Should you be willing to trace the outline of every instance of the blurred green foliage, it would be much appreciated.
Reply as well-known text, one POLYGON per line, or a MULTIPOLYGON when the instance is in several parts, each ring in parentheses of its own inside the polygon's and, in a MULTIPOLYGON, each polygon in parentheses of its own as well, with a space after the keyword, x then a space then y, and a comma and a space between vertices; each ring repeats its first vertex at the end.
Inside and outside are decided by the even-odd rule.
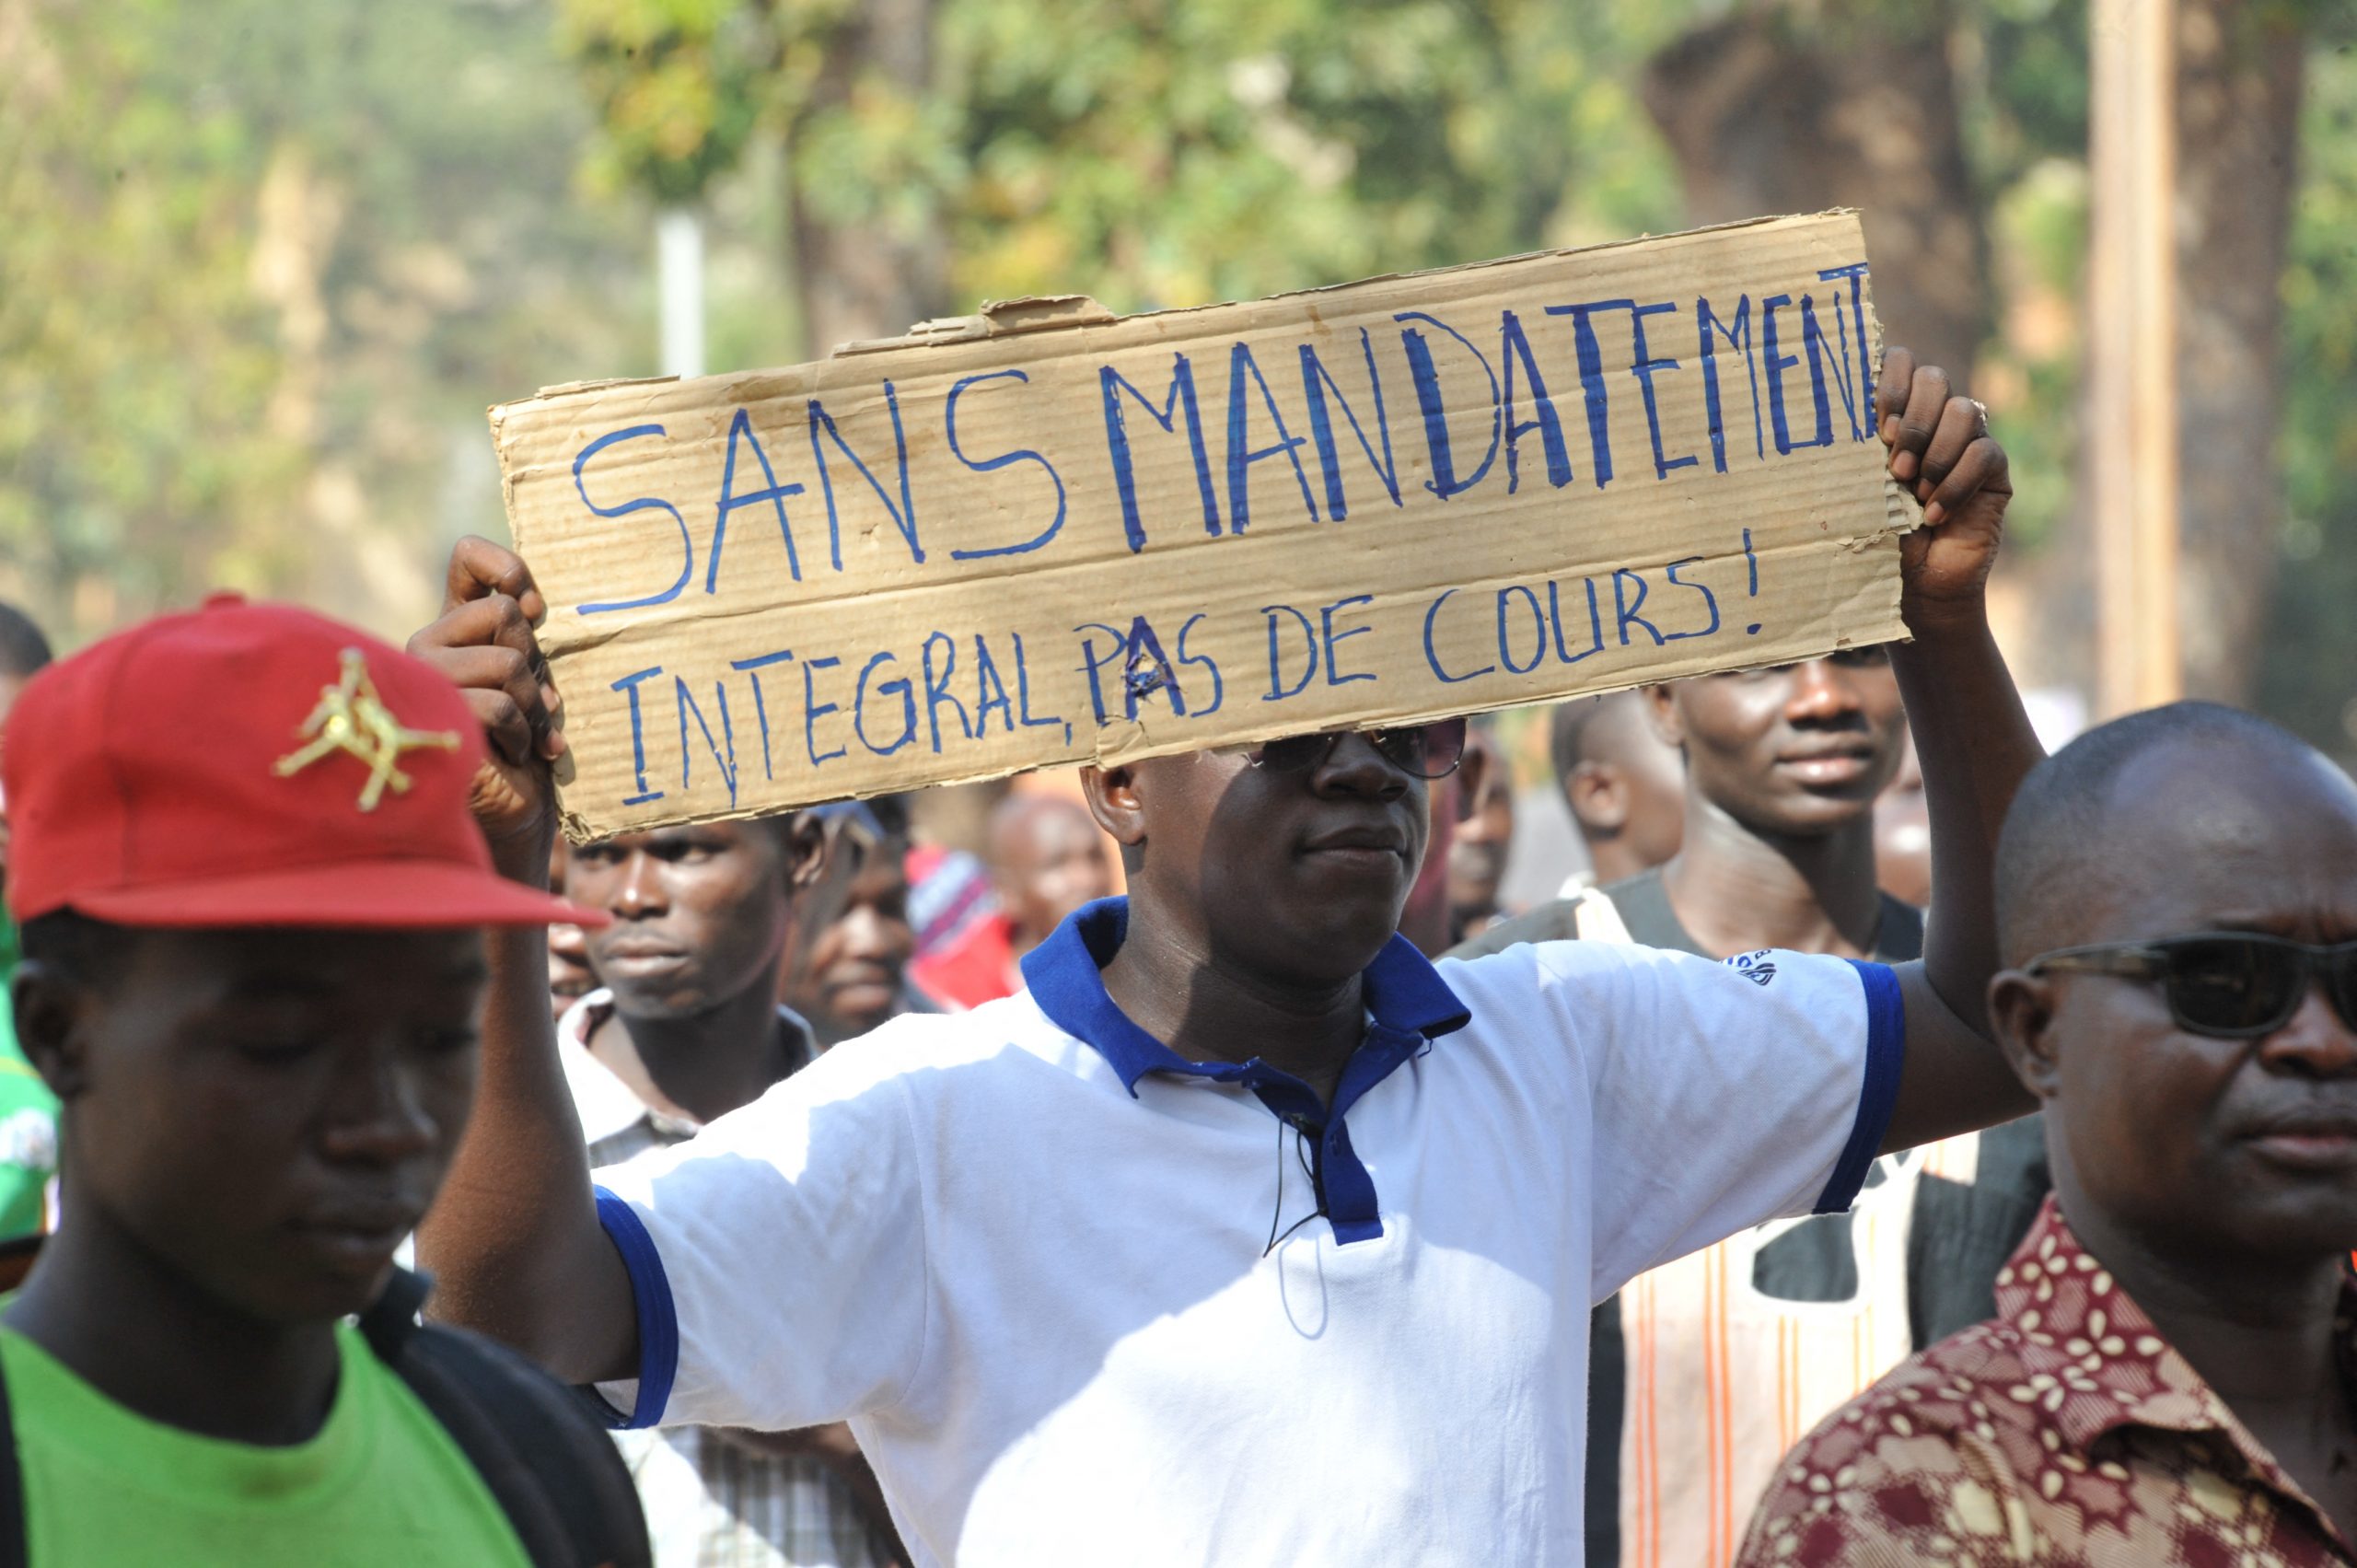
MULTIPOLYGON (((711 363, 723 367, 795 355, 788 208, 819 223, 875 219, 940 240, 955 308, 1032 292, 1087 291, 1116 309, 1183 305, 1678 226, 1676 172, 1638 98, 1645 61, 1689 29, 1726 14, 1723 0, 898 0, 931 18, 930 91, 842 64, 861 48, 864 0, 0 0, 0 595, 26 598, 69 643, 217 583, 302 595, 391 632, 423 612, 449 535, 500 527, 482 405, 559 380, 652 371, 651 207, 693 203, 708 218, 711 363)), ((1974 377, 2014 447, 2024 544, 2049 535, 2071 496, 2085 222, 2085 0, 1956 0, 1951 52, 1991 265, 1991 331, 1974 377)), ((2314 39, 2287 304, 2284 578, 2261 694, 2268 708, 2346 749, 2357 645, 2357 505, 2344 478, 2357 464, 2357 75, 2351 0, 2271 0, 2297 10, 2314 39)), ((1788 0, 1795 26, 1871 26, 1881 0, 1788 0)))
POLYGON ((1029 0, 934 0, 935 91, 914 102, 871 74, 843 103, 813 101, 820 63, 848 37, 849 0, 790 6, 749 0, 559 0, 561 40, 582 69, 602 124, 589 167, 669 203, 694 197, 737 165, 759 125, 784 142, 795 194, 820 218, 863 219, 898 203, 903 221, 938 225, 961 303, 1052 290, 1090 292, 1116 308, 1192 304, 1675 225, 1679 209, 1673 178, 1632 92, 1644 55, 1673 34, 1686 6, 1619 1, 1573 7, 1530 0, 1065 0, 1050 29, 1029 0))
POLYGON ((72 583, 89 574, 118 575, 134 591, 172 583, 185 530, 245 512, 286 482, 300 457, 262 423, 280 360, 269 309, 248 282, 248 257, 261 159, 253 128, 218 104, 173 100, 145 88, 176 67, 183 42, 173 6, 153 0, 122 6, 112 27, 48 30, 37 39, 21 15, 0 47, 16 75, 0 102, 0 549, 39 586, 72 583))
POLYGON ((633 208, 578 201, 570 191, 592 126, 577 81, 551 50, 549 13, 505 0, 452 0, 402 6, 265 0, 0 0, 0 595, 20 599, 68 644, 217 586, 308 597, 389 633, 409 624, 438 591, 438 555, 461 528, 497 532, 501 520, 482 411, 490 401, 616 365, 647 331, 642 228, 633 208))

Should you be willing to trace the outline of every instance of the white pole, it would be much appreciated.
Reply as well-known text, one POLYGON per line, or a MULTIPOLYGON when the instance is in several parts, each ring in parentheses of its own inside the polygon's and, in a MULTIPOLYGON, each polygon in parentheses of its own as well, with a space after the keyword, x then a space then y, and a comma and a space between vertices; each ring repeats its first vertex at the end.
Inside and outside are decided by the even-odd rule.
POLYGON ((701 219, 691 208, 677 207, 662 209, 656 224, 662 373, 690 377, 704 374, 703 271, 701 219))
POLYGON ((2175 0, 2095 0, 2091 7, 2093 229, 2090 261, 2090 440, 2100 457, 2089 465, 2097 554, 2099 714, 2107 717, 2181 696, 2177 591, 2178 482, 2175 197, 2175 0))

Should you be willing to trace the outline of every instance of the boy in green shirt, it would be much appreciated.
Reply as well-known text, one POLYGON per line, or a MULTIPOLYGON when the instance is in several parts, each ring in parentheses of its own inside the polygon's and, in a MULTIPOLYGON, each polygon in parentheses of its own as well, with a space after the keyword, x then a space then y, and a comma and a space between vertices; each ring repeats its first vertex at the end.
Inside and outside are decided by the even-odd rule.
MULTIPOLYGON (((112 637, 37 677, 14 709, 1 761, 13 830, 6 895, 24 943, 12 993, 17 1037, 63 1108, 63 1215, 29 1280, 0 1313, 0 1365, 15 1463, 0 1452, 0 1563, 377 1568, 644 1562, 644 1535, 633 1511, 621 1550, 585 1545, 559 1488, 534 1493, 515 1476, 591 1425, 505 1353, 413 1326, 413 1294, 349 1321, 408 1283, 392 1260, 437 1191, 473 1102, 486 928, 602 920, 495 877, 466 803, 479 748, 467 702, 434 670, 357 633, 297 610, 219 601, 112 637), (417 1358, 436 1348, 469 1368, 457 1393, 417 1358), (485 1440, 517 1403, 532 1407, 526 1426, 485 1440)), ((575 1498, 627 1477, 590 1462, 575 1498)))

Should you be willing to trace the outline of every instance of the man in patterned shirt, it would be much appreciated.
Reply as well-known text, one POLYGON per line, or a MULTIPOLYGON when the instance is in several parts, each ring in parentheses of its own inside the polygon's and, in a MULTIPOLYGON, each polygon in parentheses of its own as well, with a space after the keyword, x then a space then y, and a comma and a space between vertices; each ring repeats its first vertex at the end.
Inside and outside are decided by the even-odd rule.
POLYGON ((2076 1568, 2348 1564, 2357 1554, 2357 1294, 2346 1260, 2357 1236, 2357 786, 2325 757, 2262 720, 2210 704, 2182 703, 2123 718, 2083 738, 2030 775, 2007 819, 1998 865, 2000 934, 2010 968, 1991 981, 1991 1010, 2015 1072, 2043 1101, 2056 1195, 1999 1279, 1997 1315, 1914 1357, 1817 1429, 1787 1458, 1738 1560, 1751 1568, 1934 1563, 2076 1568))

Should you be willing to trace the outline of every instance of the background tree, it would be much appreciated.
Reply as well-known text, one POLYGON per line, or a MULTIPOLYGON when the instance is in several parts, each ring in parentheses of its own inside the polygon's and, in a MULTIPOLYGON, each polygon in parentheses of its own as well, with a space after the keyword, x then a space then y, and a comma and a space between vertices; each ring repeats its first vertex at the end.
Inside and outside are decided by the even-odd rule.
POLYGON ((2313 7, 2280 0, 2178 0, 2177 180, 2182 645, 2189 694, 2241 703, 2252 696, 2277 577, 2283 488, 2277 455, 2283 406, 2282 289, 2300 158, 2299 125, 2313 7))
MULTIPOLYGON (((781 363, 996 297, 1082 289, 1118 309, 1184 305, 1844 200, 1867 206, 1887 319, 1969 370, 2016 453, 2018 551, 2008 566, 2032 674, 2072 679, 2086 559, 2072 529, 2086 195, 2084 0, 1062 0, 1047 27, 1036 0, 0 0, 0 595, 29 600, 69 644, 218 583, 307 598, 389 632, 415 621, 449 535, 502 522, 482 407, 551 382, 655 369, 648 208, 692 195, 708 214, 711 363, 781 363)), ((2189 645, 2202 690, 2240 691, 2346 753, 2357 738, 2357 505, 2346 482, 2357 446, 2357 75, 2351 0, 2182 0, 2189 645)))
MULTIPOLYGON (((1699 26, 1652 60, 1646 100, 1676 154, 1692 216, 1703 220, 1846 203, 1864 208, 1883 320, 1936 360, 1971 374, 1993 346, 1983 280, 2003 274, 1988 264, 1992 214, 2026 176, 2025 154, 2084 161, 2087 20, 2083 4, 1891 4, 1889 0, 1782 0, 1743 7, 1699 26), (1956 60, 1972 62, 1983 103, 1970 106, 1956 78, 1956 60)), ((2281 294, 2300 152, 2299 111, 2309 54, 2347 6, 2287 0, 2177 0, 2183 656, 2190 693, 2243 702, 2252 694, 2276 579, 2282 484, 2277 449, 2282 404, 2281 294)), ((2070 521, 2029 580, 2035 605, 2023 618, 2041 629, 2026 674, 2084 686, 2092 678, 2090 539, 2076 503, 2051 496, 2035 526, 2070 521)), ((2032 389, 1998 374, 2000 411, 2056 415, 2050 377, 2039 410, 2006 408, 2032 389)))
POLYGON ((567 189, 588 124, 576 86, 553 65, 544 12, 482 0, 401 7, 223 0, 196 8, 158 0, 0 0, 0 594, 25 604, 68 645, 218 586, 302 598, 389 632, 414 621, 450 537, 500 526, 495 475, 482 418, 485 402, 627 358, 645 319, 636 246, 614 246, 615 215, 567 189))
POLYGON ((1644 73, 1644 101, 1676 157, 1690 220, 1708 223, 1845 205, 1863 211, 1878 312, 1891 331, 1933 364, 1966 368, 1975 361, 1988 328, 1985 217, 1980 187, 1970 167, 1949 49, 1955 17, 1945 0, 1894 6, 1874 0, 1841 4, 1744 8, 1701 25, 1653 57, 1644 73))

